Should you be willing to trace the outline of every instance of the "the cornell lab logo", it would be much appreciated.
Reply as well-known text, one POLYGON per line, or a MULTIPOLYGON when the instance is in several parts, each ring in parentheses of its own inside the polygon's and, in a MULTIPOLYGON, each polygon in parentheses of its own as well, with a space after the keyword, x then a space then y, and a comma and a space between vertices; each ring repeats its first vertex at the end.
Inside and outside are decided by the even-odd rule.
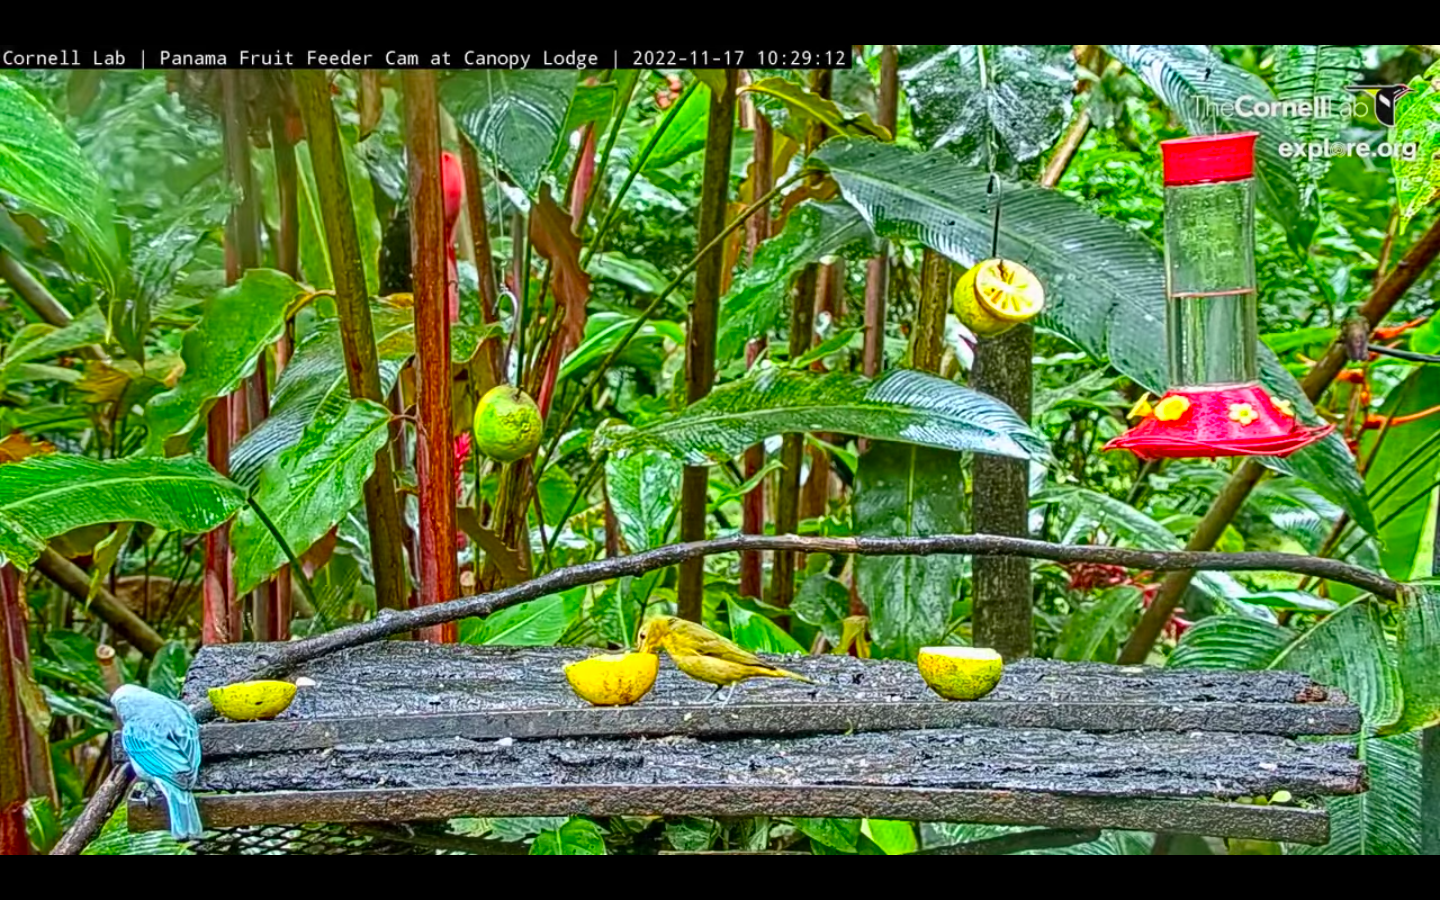
POLYGON ((1361 85, 1346 87, 1347 92, 1367 94, 1375 98, 1375 114, 1378 121, 1388 128, 1396 127, 1397 104, 1400 99, 1414 90, 1407 85, 1371 86, 1361 85))

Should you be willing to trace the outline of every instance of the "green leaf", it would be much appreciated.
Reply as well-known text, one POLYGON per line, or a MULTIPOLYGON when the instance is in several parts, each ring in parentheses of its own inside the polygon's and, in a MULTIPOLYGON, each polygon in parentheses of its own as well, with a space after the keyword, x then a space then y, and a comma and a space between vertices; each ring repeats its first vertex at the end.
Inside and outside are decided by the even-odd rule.
MULTIPOLYGON (((572 379, 607 357, 634 326, 636 314, 609 312, 601 312, 588 317, 585 339, 565 360, 558 375, 561 382, 572 379)), ((674 323, 654 320, 645 322, 617 359, 617 364, 659 370, 664 361, 664 342, 683 345, 685 340, 683 329, 674 323)))
POLYGON ((570 819, 559 829, 542 832, 535 840, 532 846, 530 855, 607 855, 607 850, 604 841, 604 833, 595 823, 585 819, 570 819))
POLYGON ((23 364, 70 353, 83 347, 99 344, 106 339, 106 327, 103 315, 97 306, 88 308, 62 329, 39 323, 27 325, 16 332, 6 348, 0 364, 0 389, 16 375, 23 364))
POLYGON ((490 71, 457 72, 445 78, 440 89, 442 103, 485 159, 492 160, 532 197, 538 189, 541 176, 549 164, 563 135, 562 129, 579 81, 576 71, 548 70, 490 71))
POLYGON ((145 452, 152 455, 162 455, 170 438, 195 429, 215 400, 234 391, 254 370, 260 353, 282 335, 289 305, 305 292, 303 288, 288 276, 275 270, 258 269, 249 271, 240 282, 218 293, 208 302, 201 320, 184 335, 182 354, 187 370, 175 388, 150 400, 147 412, 149 430, 145 452))
POLYGON ((1050 149, 1071 118, 1075 81, 1071 45, 907 45, 902 49, 900 77, 908 100, 917 139, 928 149, 945 148, 969 164, 989 169, 992 159, 1000 169, 1034 159, 1050 149))
MULTIPOLYGON (((376 455, 389 438, 390 411, 370 401, 352 401, 340 416, 315 421, 296 445, 277 456, 262 471, 254 501, 266 513, 297 557, 305 552, 362 501, 364 485, 374 470, 376 455)), ((283 549, 252 508, 242 510, 231 533, 236 556, 235 577, 237 591, 243 594, 252 590, 288 562, 283 549)))
POLYGON ((114 211, 110 195, 92 164, 56 118, 17 82, 0 74, 0 195, 7 195, 21 211, 58 218, 75 234, 94 272, 100 276, 108 294, 115 295, 121 280, 121 256, 114 225, 114 211))
POLYGON ((101 461, 77 456, 47 455, 0 467, 0 555, 24 570, 29 568, 51 539, 84 526, 120 522, 143 522, 162 529, 192 534, 204 533, 227 521, 245 501, 245 493, 199 458, 127 458, 101 461))
POLYGON ((651 154, 642 170, 642 174, 654 174, 695 154, 705 147, 708 128, 708 114, 710 103, 710 89, 702 83, 697 83, 686 90, 678 100, 682 105, 667 129, 657 139, 651 154))
POLYGON ((748 609, 731 598, 727 603, 731 636, 735 643, 751 652, 783 655, 800 654, 806 651, 792 637, 766 616, 748 609))
POLYGON ((1142 79, 1169 107, 1192 135, 1255 131, 1262 135, 1256 148, 1256 170, 1261 208, 1289 234, 1291 245, 1301 252, 1310 245, 1320 216, 1316 192, 1304 190, 1296 163, 1281 156, 1280 148, 1299 139, 1285 116, 1245 117, 1239 114, 1249 106, 1236 107, 1237 101, 1274 102, 1277 98, 1261 77, 1224 62, 1204 45, 1105 45, 1108 52, 1142 79))
POLYGON ((1221 615, 1202 620, 1186 633, 1168 660, 1168 667, 1180 669, 1209 669, 1235 671, 1265 670, 1296 638, 1295 633, 1275 625, 1238 616, 1221 615))
POLYGON ((553 595, 501 611, 482 620, 467 620, 461 624, 461 642, 469 645, 534 647, 553 646, 560 641, 578 613, 586 589, 580 588, 557 595, 553 595))
MULTIPOLYGON (((1399 580, 1409 580, 1414 573, 1419 545, 1430 509, 1429 497, 1440 477, 1440 415, 1434 415, 1388 430, 1367 472, 1366 481, 1375 515, 1384 523, 1379 530, 1382 562, 1387 573, 1399 580)), ((1416 415, 1434 407, 1440 395, 1440 366, 1421 366, 1404 382, 1391 391, 1380 415, 1402 417, 1416 415)), ((1366 458, 1374 451, 1376 436, 1371 434, 1362 446, 1361 457, 1366 458)))
POLYGON ((646 260, 633 258, 618 252, 596 253, 591 259, 587 269, 590 275, 612 281, 646 295, 659 295, 670 281, 654 264, 646 260))
POLYGON ((1410 85, 1414 92, 1400 98, 1395 129, 1391 132, 1391 140, 1401 146, 1414 144, 1417 151, 1414 158, 1408 160, 1397 154, 1392 161, 1396 177, 1402 222, 1407 226, 1431 204, 1440 199, 1440 66, 1434 66, 1425 77, 1413 80, 1410 85))
POLYGON ((1113 650, 1115 642, 1111 636, 1121 631, 1142 607, 1142 597, 1138 589, 1131 587, 1122 587, 1104 592, 1095 603, 1073 612, 1062 630, 1055 654, 1056 659, 1078 662, 1113 662, 1115 656, 1113 652, 1106 654, 1102 650, 1113 650))
POLYGON ((843 622, 849 616, 850 604, 850 589, 842 582, 823 572, 812 575, 805 580, 797 591, 792 608, 796 616, 805 623, 821 629, 831 646, 839 646, 843 633, 843 622))
MULTIPOLYGON (((300 223, 299 247, 301 268, 307 281, 320 291, 334 289, 334 281, 324 223, 308 143, 302 143, 295 148, 298 168, 298 208, 300 223)), ((383 231, 374 207, 374 195, 369 175, 363 162, 357 154, 348 129, 342 129, 342 146, 368 292, 373 295, 379 292, 378 261, 383 231)))
POLYGON ((172 699, 179 699, 187 672, 191 662, 191 656, 185 645, 176 641, 170 641, 163 646, 151 662, 147 680, 147 689, 172 699))
POLYGON ((1385 731, 1394 735, 1440 726, 1440 582, 1433 582, 1406 586, 1401 590, 1398 637, 1399 676, 1403 689, 1403 712, 1396 724, 1385 731))
MULTIPOLYGON (((1361 67, 1362 55, 1358 47, 1335 45, 1280 45, 1275 48, 1275 91, 1279 101, 1313 104, 1321 100, 1329 101, 1333 107, 1340 107, 1354 97, 1345 90, 1355 79, 1361 67)), ((1343 115, 1332 114, 1327 116, 1297 115, 1289 118, 1295 139, 1309 145, 1338 140, 1346 123, 1343 115)), ((1296 161, 1307 204, 1313 202, 1332 161, 1328 155, 1311 158, 1307 156, 1296 161)))
POLYGON ((718 354, 720 359, 735 359, 751 338, 768 334, 776 325, 782 310, 787 308, 791 284, 806 266, 839 253, 856 243, 873 241, 873 236, 867 224, 849 204, 806 202, 791 213, 781 234, 761 245, 751 266, 738 278, 721 302, 718 354))
POLYGON ((668 544, 676 510, 675 498, 679 496, 683 466, 671 456, 651 451, 607 457, 605 468, 607 493, 615 514, 624 548, 628 553, 635 554, 668 544))
MULTIPOLYGON (((861 461, 857 479, 855 506, 855 533, 876 537, 915 537, 964 533, 967 529, 964 510, 965 483, 961 456, 954 452, 882 442, 873 444, 861 461)), ((961 594, 965 564, 962 558, 950 556, 908 557, 860 557, 856 562, 859 595, 869 608, 875 656, 914 660, 922 647, 943 644, 952 607, 961 594)))
MULTIPOLYGON (((1023 261, 1045 284, 1050 304, 1042 321, 1098 360, 1106 360, 1150 393, 1162 394, 1168 385, 1163 258, 1143 238, 1118 223, 1099 216, 1064 195, 1026 183, 1005 183, 1000 256, 1023 261)), ((829 141, 811 160, 831 171, 846 197, 882 237, 918 240, 967 268, 990 256, 994 237, 988 174, 962 166, 946 153, 919 153, 876 141, 829 141)), ((1342 438, 1334 436, 1285 460, 1264 460, 1267 466, 1306 481, 1345 509, 1369 532, 1374 522, 1355 463, 1342 438)), ((1299 385, 1267 348, 1261 347, 1262 381, 1278 397, 1291 401, 1302 420, 1312 424, 1321 422, 1299 385)))
POLYGON ((685 818, 675 821, 667 822, 665 826, 665 839, 672 849, 684 853, 700 853, 711 849, 719 838, 721 833, 721 826, 715 820, 695 818, 685 818))
POLYGON ((861 836, 861 821, 857 819, 827 819, 791 818, 795 828, 812 840, 833 849, 848 853, 855 853, 861 836))
POLYGON ((959 451, 970 451, 1026 460, 1046 455, 1045 443, 1007 406, 987 396, 934 376, 907 370, 895 370, 874 381, 850 374, 825 375, 772 368, 722 387, 683 412, 639 429, 610 427, 597 434, 597 448, 615 451, 650 447, 676 455, 694 466, 734 457, 746 448, 778 434, 805 432, 832 432, 959 451))
POLYGON ((888 855, 906 855, 917 852, 919 847, 914 824, 907 822, 867 819, 862 824, 862 833, 866 835, 888 855))
POLYGON ((1289 853, 1300 855, 1419 855, 1421 846, 1421 793, 1422 775, 1420 745, 1418 734, 1390 738, 1362 738, 1361 755, 1368 775, 1368 791, 1357 796, 1327 799, 1326 804, 1331 817, 1331 841, 1325 848, 1291 847, 1289 853))
POLYGON ((818 95, 794 82, 782 77, 763 78, 743 89, 742 93, 760 94, 774 99, 785 105, 791 113, 821 124, 835 134, 862 137, 873 137, 889 141, 893 137, 886 128, 875 123, 868 114, 844 110, 832 100, 818 95))

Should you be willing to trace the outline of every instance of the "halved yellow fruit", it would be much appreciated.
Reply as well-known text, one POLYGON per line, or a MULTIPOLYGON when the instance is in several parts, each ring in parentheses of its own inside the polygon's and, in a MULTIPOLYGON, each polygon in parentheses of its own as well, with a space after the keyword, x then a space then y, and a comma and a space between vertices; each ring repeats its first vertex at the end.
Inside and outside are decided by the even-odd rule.
POLYGON ((659 656, 648 653, 629 653, 631 654, 598 656, 565 666, 566 677, 576 694, 593 705, 605 707, 629 706, 639 702, 653 687, 659 671, 659 656))
POLYGON ((264 721, 274 719, 286 711, 295 699, 297 689, 296 684, 274 681, 235 684, 221 688, 213 688, 208 691, 209 698, 217 713, 227 719, 238 722, 264 721))
POLYGON ((920 673, 930 688, 945 699, 955 701, 970 701, 979 700, 993 691, 1000 683, 1003 673, 1003 659, 994 650, 953 647, 922 648, 918 658, 920 673))
POLYGON ((968 271, 957 286, 954 295, 955 312, 962 322, 978 335, 994 337, 1038 316, 1045 308, 1044 288, 1037 277, 1024 266, 1009 260, 991 259, 980 263, 968 271))

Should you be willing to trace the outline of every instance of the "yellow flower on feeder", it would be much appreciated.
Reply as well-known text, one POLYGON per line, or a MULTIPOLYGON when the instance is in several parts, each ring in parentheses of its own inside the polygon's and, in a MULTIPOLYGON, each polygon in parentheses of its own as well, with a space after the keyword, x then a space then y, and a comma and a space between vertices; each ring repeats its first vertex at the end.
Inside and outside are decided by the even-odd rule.
POLYGON ((1275 408, 1283 415, 1288 418, 1295 419, 1296 415, 1293 404, 1289 400, 1278 399, 1274 401, 1275 408))
POLYGON ((1147 418, 1154 414, 1154 409, 1150 401, 1150 394, 1146 393, 1132 408, 1126 418, 1133 419, 1142 419, 1147 418))
POLYGON ((1229 415, 1230 420, 1236 422, 1244 426, 1248 426, 1252 424, 1260 418, 1259 413, 1255 410, 1253 406, 1247 403, 1231 404, 1229 415))
POLYGON ((1181 419, 1191 408, 1191 402, 1186 398, 1178 395, 1165 398, 1154 409, 1154 417, 1163 422, 1175 422, 1181 419))

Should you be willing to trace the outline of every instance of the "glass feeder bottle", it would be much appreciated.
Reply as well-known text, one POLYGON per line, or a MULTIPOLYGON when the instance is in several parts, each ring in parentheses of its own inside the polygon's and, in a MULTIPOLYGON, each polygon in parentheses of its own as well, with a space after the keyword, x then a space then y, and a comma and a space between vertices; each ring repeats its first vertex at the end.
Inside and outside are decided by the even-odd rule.
POLYGON ((1307 427, 1299 421, 1294 403, 1275 399, 1258 381, 1258 296, 1255 269, 1255 133, 1195 137, 1164 142, 1165 206, 1166 323, 1169 358, 1170 389, 1153 408, 1146 398, 1131 415, 1144 421, 1106 448, 1129 450, 1144 459, 1288 455, 1328 435, 1334 426, 1307 427))
POLYGON ((1180 390, 1248 385, 1257 382, 1258 308, 1254 255, 1256 185, 1253 173, 1253 150, 1257 135, 1250 133, 1163 142, 1166 176, 1164 218, 1170 387, 1180 390))

